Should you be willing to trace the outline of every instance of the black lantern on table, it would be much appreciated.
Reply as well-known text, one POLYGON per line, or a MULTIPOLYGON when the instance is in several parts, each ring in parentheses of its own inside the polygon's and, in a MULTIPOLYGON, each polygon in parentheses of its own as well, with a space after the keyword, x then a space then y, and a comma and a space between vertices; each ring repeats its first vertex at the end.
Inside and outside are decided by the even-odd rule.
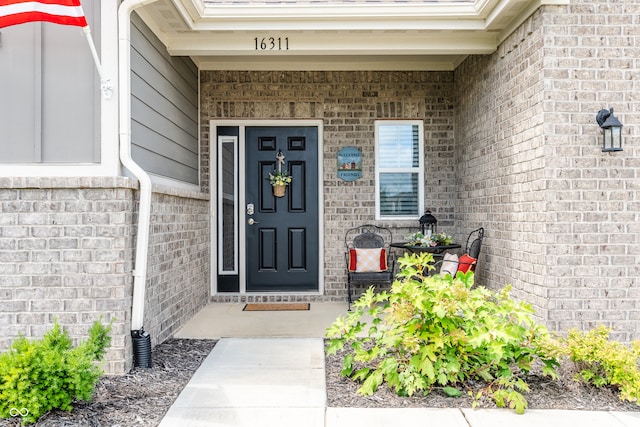
POLYGON ((435 234, 437 230, 437 219, 433 216, 429 210, 427 210, 424 215, 419 218, 420 229, 422 234, 426 236, 430 231, 430 234, 435 234))
POLYGON ((618 119, 613 115, 613 107, 609 110, 603 109, 597 113, 596 120, 603 131, 603 144, 602 151, 605 152, 622 151, 622 133, 621 135, 622 125, 618 119))

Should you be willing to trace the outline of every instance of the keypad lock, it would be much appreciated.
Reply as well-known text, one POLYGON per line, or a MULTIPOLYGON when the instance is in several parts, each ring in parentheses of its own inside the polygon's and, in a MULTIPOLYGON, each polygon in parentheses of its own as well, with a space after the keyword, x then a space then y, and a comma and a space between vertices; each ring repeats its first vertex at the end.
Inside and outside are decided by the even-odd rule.
POLYGON ((248 205, 247 203, 246 211, 247 215, 253 215, 254 213, 254 204, 250 203, 248 205))

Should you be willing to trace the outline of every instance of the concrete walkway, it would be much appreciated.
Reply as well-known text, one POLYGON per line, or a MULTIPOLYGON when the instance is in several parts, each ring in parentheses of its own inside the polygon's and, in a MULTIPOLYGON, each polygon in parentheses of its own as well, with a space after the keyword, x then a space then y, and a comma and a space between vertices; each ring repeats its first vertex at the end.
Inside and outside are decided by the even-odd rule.
MULTIPOLYGON (((159 427, 211 427, 215 426, 236 427, 330 427, 381 426, 516 427, 542 426, 583 427, 640 427, 640 412, 606 412, 539 410, 528 410, 523 416, 504 409, 481 410, 463 409, 407 408, 399 409, 331 408, 326 406, 323 335, 312 337, 288 337, 283 331, 286 321, 278 328, 263 320, 261 337, 221 338, 174 403, 162 421, 159 427)), ((194 325, 208 323, 211 328, 213 319, 201 317, 188 325, 177 335, 184 337, 199 333, 194 325)), ((311 312, 288 314, 270 312, 273 318, 293 316, 311 317, 311 312)), ((250 313, 249 317, 260 320, 265 313, 250 313)), ((321 311, 343 310, 326 306, 321 311)), ((242 308, 228 306, 228 310, 235 312, 242 308)), ((324 320, 324 316, 317 313, 314 317, 324 320)))

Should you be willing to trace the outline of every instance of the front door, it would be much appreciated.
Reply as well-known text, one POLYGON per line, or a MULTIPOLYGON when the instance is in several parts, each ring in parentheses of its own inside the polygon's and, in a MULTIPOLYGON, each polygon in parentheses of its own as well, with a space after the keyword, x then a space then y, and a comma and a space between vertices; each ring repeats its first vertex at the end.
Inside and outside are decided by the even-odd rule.
POLYGON ((246 181, 245 185, 246 219, 246 292, 309 291, 319 290, 318 203, 318 129, 312 126, 276 127, 261 126, 257 127, 247 127, 245 131, 245 163, 246 181), (269 174, 278 169, 279 158, 283 159, 279 167, 292 175, 292 181, 283 197, 275 197, 269 179, 269 174))

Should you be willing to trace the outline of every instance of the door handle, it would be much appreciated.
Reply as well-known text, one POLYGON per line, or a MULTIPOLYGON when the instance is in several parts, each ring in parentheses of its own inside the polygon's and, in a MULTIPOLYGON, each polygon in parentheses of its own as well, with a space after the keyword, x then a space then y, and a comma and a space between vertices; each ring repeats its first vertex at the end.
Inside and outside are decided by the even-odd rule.
POLYGON ((248 225, 252 225, 260 223, 259 222, 254 220, 253 218, 249 218, 248 221, 248 225))

